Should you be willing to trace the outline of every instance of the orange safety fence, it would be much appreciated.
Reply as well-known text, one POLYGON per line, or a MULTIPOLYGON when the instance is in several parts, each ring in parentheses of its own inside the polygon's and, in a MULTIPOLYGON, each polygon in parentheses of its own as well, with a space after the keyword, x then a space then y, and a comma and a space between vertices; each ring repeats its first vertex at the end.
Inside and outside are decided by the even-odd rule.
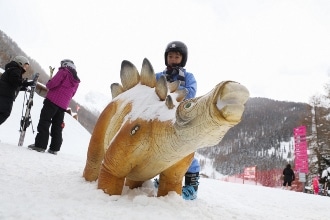
MULTIPOLYGON (((282 176, 283 169, 275 169, 273 170, 256 170, 256 179, 243 179, 244 175, 243 173, 230 176, 226 176, 219 180, 229 182, 247 184, 254 184, 275 188, 281 188, 283 184, 283 174, 282 176)), ((304 183, 300 182, 299 181, 299 176, 297 172, 295 172, 295 181, 292 182, 292 186, 291 191, 303 192, 304 187, 304 183)))

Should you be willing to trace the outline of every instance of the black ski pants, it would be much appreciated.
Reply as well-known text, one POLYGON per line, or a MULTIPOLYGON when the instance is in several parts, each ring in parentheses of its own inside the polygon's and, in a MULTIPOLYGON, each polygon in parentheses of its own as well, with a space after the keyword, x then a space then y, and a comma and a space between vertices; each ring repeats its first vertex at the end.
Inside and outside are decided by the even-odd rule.
POLYGON ((0 96, 0 125, 5 122, 10 115, 12 110, 13 104, 13 99, 9 97, 4 96, 0 96))
POLYGON ((62 138, 62 133, 64 122, 63 123, 64 118, 65 110, 59 107, 50 101, 47 98, 44 100, 44 104, 41 111, 40 116, 39 122, 37 128, 38 133, 37 134, 35 140, 35 146, 41 148, 46 149, 48 145, 49 135, 49 129, 51 125, 50 137, 51 135, 51 142, 49 148, 50 150, 55 151, 59 151, 61 147, 63 139, 62 138))
POLYGON ((187 172, 185 175, 185 186, 186 186, 190 185, 194 187, 195 191, 199 190, 198 189, 199 181, 198 183, 199 177, 199 172, 193 173, 187 172))

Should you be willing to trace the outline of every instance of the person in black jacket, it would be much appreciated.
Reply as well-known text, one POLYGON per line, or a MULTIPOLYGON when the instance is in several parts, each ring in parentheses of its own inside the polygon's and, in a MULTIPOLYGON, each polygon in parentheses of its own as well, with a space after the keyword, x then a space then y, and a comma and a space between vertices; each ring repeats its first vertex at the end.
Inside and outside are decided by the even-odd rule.
POLYGON ((291 168, 291 165, 289 164, 288 163, 286 167, 283 171, 284 180, 283 184, 283 188, 286 189, 291 190, 291 185, 294 180, 295 180, 295 176, 294 172, 291 168))
POLYGON ((12 110, 13 103, 15 100, 19 91, 24 89, 28 86, 32 85, 33 82, 27 80, 27 79, 23 80, 22 76, 27 70, 29 66, 29 61, 26 57, 22 56, 16 56, 13 60, 5 65, 5 72, 1 75, 0 80, 0 125, 4 123, 10 115, 12 110))

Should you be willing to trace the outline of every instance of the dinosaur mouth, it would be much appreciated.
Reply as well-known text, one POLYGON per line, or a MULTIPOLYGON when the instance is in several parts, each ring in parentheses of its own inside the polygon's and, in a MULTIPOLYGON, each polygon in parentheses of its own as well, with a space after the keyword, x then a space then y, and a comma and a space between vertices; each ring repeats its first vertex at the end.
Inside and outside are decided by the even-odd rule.
POLYGON ((199 122, 203 121, 203 124, 228 124, 233 125, 238 123, 241 119, 245 106, 244 106, 249 97, 249 93, 247 89, 242 85, 236 82, 231 81, 227 81, 219 84, 211 91, 207 94, 201 97, 196 98, 189 100, 184 101, 180 104, 176 113, 176 124, 183 127, 189 124, 195 124, 199 122))
POLYGON ((249 93, 246 87, 236 82, 230 81, 226 82, 225 82, 219 87, 215 97, 214 98, 215 104, 218 110, 221 115, 226 121, 236 123, 240 121, 244 111, 244 106, 249 97, 249 93))

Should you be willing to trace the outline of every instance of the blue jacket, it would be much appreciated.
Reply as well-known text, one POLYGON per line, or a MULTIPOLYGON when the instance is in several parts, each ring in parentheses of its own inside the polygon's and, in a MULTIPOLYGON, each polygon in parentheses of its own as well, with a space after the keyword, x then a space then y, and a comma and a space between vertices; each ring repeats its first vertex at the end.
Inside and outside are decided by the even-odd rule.
MULTIPOLYGON (((180 84, 179 89, 181 89, 186 88, 188 91, 188 93, 185 99, 195 98, 197 89, 197 83, 193 74, 188 72, 187 73, 185 69, 183 69, 184 74, 185 78, 185 86, 181 86, 180 84)), ((158 80, 159 79, 161 75, 166 75, 166 70, 165 70, 162 72, 156 73, 156 80, 158 80)), ((176 76, 175 78, 177 78, 176 76)))
POLYGON ((194 158, 187 172, 190 173, 195 173, 200 172, 200 166, 199 161, 195 158, 194 158))

